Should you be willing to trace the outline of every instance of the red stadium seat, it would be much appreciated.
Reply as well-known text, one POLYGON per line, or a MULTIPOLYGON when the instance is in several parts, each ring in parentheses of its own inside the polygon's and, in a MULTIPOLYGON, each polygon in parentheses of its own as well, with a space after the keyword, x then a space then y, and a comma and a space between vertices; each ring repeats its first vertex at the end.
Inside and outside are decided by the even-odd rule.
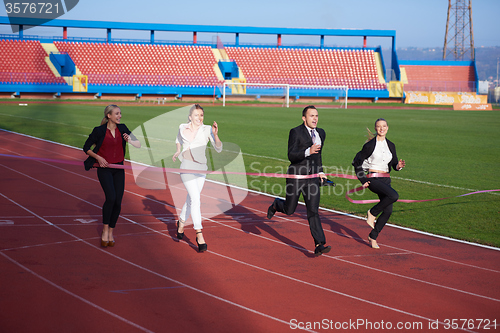
MULTIPOLYGON (((376 65, 374 57, 363 59, 364 51, 340 50, 304 49, 258 48, 241 48, 227 47, 226 51, 229 57, 237 62, 247 78, 252 77, 260 78, 264 82, 293 82, 297 84, 326 85, 324 79, 329 79, 337 77, 346 78, 360 78, 369 75, 377 77, 376 65)), ((352 83, 351 89, 355 89, 358 84, 352 83)), ((331 84, 342 84, 332 82, 331 84)), ((365 54, 374 54, 370 52, 365 54)))
POLYGON ((19 83, 41 83, 41 78, 44 77, 55 78, 51 70, 45 62, 45 58, 47 54, 41 45, 39 41, 11 40, 2 40, 0 44, 0 59, 3 59, 0 63, 0 72, 11 73, 14 75, 9 75, 9 81, 19 83))

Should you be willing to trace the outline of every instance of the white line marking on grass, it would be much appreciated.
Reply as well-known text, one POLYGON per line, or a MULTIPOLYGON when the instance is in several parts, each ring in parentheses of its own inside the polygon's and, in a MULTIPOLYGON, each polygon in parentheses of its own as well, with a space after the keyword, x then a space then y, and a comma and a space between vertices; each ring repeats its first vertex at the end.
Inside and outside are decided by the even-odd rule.
MULTIPOLYGON (((500 248, 490 246, 457 239, 452 238, 444 236, 433 234, 421 231, 388 223, 387 225, 393 227, 416 233, 423 234, 428 236, 475 246, 489 249, 497 251, 500 251, 500 248)), ((18 135, 30 138, 37 140, 54 144, 66 147, 73 149, 80 150, 80 149, 75 147, 64 144, 43 139, 20 133, 10 131, 2 129, 0 129, 0 132, 4 132, 18 135)), ((255 194, 262 195, 274 198, 277 197, 268 193, 260 192, 250 189, 243 189, 237 186, 225 184, 215 181, 208 179, 206 181, 212 182, 239 189, 247 191, 255 194)), ((332 212, 336 214, 342 215, 354 218, 366 220, 367 219, 355 215, 327 208, 319 207, 319 209, 325 211, 332 212)), ((441 186, 445 187, 449 185, 444 185, 429 183, 430 185, 441 186)), ((74 172, 73 174, 90 179, 90 178, 81 175, 74 172)), ((267 158, 266 156, 255 155, 259 157, 267 158)), ((60 168, 58 168, 65 171, 70 173, 70 171, 60 168)), ((476 191, 472 189, 464 189, 464 190, 476 191)), ((137 163, 132 161, 128 161, 132 163, 137 163)), ((487 192, 491 194, 496 192, 487 192)), ((298 203, 304 205, 304 203, 300 202, 298 203)), ((72 157, 72 159, 78 159, 73 157, 72 157)))
MULTIPOLYGON (((413 182, 429 185, 441 187, 457 189, 467 191, 480 191, 477 189, 473 189, 453 186, 451 185, 440 184, 417 180, 399 177, 394 176, 391 178, 395 179, 413 182)), ((79 148, 49 140, 39 138, 25 134, 6 130, 4 129, 0 129, 2 131, 13 134, 19 135, 38 140, 59 145, 70 148, 80 150, 79 148)), ((244 155, 275 160, 288 163, 289 161, 283 159, 272 157, 261 155, 252 154, 241 152, 244 155)), ((499 193, 491 192, 487 192, 487 193, 496 195, 500 195, 499 193)), ((255 193, 260 193, 259 191, 255 193)))
MULTIPOLYGON (((19 118, 37 121, 44 122, 61 125, 68 126, 77 127, 81 128, 88 129, 92 130, 92 128, 83 126, 65 123, 52 121, 48 120, 41 119, 37 118, 29 117, 17 115, 13 115, 2 113, 0 113, 1 116, 6 116, 15 118, 19 118)), ((12 132, 10 133, 14 133, 18 134, 20 133, 12 132)), ((4 130, 4 131, 9 132, 11 131, 4 130)))
MULTIPOLYGON (((399 177, 393 176, 391 176, 391 178, 401 180, 418 183, 428 185, 442 187, 455 189, 474 192, 479 191, 478 189, 474 189, 459 187, 448 185, 432 183, 430 182, 417 180, 399 177)), ((495 192, 485 192, 487 193, 495 195, 500 195, 499 193, 495 192)))

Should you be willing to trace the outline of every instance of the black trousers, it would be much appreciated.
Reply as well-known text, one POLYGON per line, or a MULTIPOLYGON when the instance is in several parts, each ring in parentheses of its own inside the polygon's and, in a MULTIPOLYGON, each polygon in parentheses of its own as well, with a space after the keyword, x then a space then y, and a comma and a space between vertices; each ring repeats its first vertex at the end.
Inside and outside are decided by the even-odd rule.
POLYGON ((296 209, 301 192, 302 193, 307 209, 307 217, 310 229, 310 231, 316 245, 320 244, 325 245, 326 241, 319 214, 320 190, 320 180, 318 177, 310 179, 286 179, 286 200, 276 199, 275 204, 276 211, 289 215, 294 213, 296 209))
POLYGON ((373 178, 370 178, 370 184, 368 188, 373 192, 377 194, 380 200, 375 206, 370 209, 370 213, 375 216, 381 215, 376 219, 375 228, 371 232, 369 236, 373 239, 377 239, 379 234, 389 219, 392 213, 393 209, 393 203, 397 201, 399 197, 398 193, 391 187, 391 178, 377 177, 373 178))
POLYGON ((103 168, 97 168, 97 173, 99 181, 104 192, 106 200, 105 201, 102 209, 103 219, 103 224, 108 225, 112 228, 115 228, 121 209, 121 204, 124 192, 125 174, 123 169, 103 168))

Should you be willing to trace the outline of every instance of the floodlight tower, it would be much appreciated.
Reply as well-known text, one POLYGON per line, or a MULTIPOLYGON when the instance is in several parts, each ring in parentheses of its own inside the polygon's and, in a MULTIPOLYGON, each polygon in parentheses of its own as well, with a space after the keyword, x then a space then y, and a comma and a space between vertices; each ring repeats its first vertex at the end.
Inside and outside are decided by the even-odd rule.
POLYGON ((475 56, 474 49, 474 44, 473 29, 471 0, 448 0, 449 3, 443 52, 443 60, 445 60, 453 55, 453 60, 474 60, 475 56))

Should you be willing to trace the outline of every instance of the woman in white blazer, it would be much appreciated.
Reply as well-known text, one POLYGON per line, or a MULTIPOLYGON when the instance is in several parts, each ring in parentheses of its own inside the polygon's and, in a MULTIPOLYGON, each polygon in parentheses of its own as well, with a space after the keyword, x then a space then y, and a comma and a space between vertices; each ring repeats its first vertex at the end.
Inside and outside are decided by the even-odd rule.
MULTIPOLYGON (((203 108, 199 104, 195 104, 190 110, 188 118, 188 122, 180 125, 176 140, 177 150, 172 159, 175 162, 178 156, 181 163, 180 169, 208 171, 206 153, 206 148, 209 140, 215 149, 219 154, 222 150, 222 143, 218 136, 218 126, 216 122, 211 126, 203 124, 204 114, 203 108)), ((177 223, 177 238, 182 239, 184 235, 184 225, 186 220, 191 216, 196 234, 196 239, 198 246, 199 252, 207 251, 207 245, 202 234, 201 211, 201 192, 205 181, 206 175, 202 173, 181 173, 181 179, 188 193, 177 223)))

